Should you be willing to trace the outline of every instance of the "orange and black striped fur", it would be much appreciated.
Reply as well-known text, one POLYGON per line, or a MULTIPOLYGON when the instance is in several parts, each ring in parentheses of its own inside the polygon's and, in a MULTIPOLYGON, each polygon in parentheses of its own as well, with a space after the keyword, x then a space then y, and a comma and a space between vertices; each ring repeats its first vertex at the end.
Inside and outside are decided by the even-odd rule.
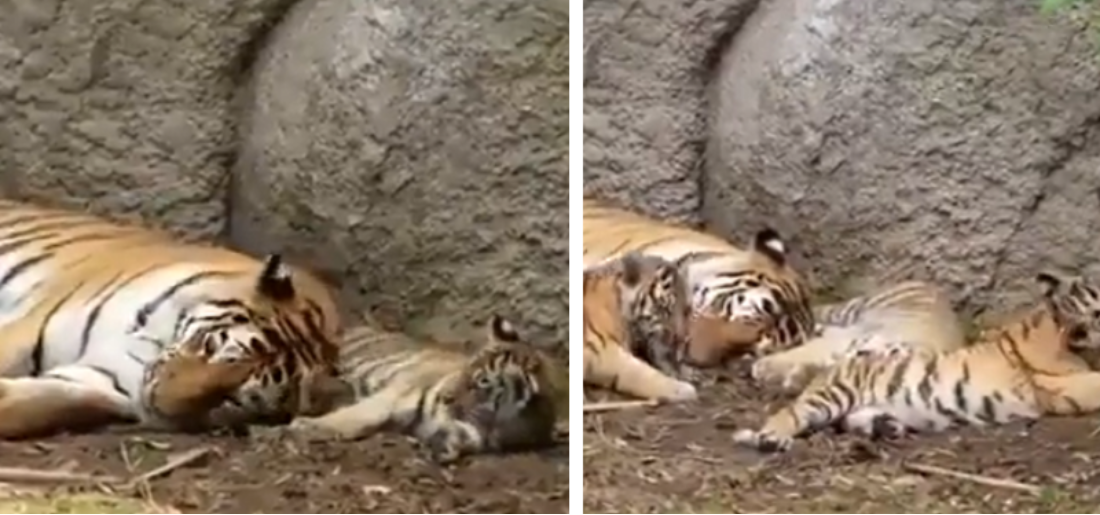
POLYGON ((1063 311, 1066 307, 1080 308, 1077 289, 1055 275, 1043 273, 1036 277, 1045 290, 1043 302, 1017 321, 988 334, 991 338, 954 351, 934 355, 900 354, 885 357, 868 355, 851 359, 817 377, 797 399, 768 418, 760 430, 739 429, 733 440, 763 451, 785 451, 796 437, 845 421, 848 429, 873 436, 900 436, 907 432, 936 431, 959 425, 982 426, 1005 423, 1015 419, 1036 419, 1043 416, 1078 415, 1100 410, 1100 375, 1075 353, 1073 340, 1094 323, 1097 307, 1094 296, 1086 295, 1090 307, 1077 314, 1063 311))
POLYGON ((600 266, 631 252, 663 258, 676 264, 685 270, 690 290, 689 297, 694 312, 703 315, 721 316, 730 319, 769 319, 770 328, 754 350, 758 356, 800 345, 813 331, 814 319, 810 304, 810 288, 803 276, 789 264, 785 241, 772 229, 763 229, 757 233, 752 244, 746 251, 717 236, 683 226, 656 220, 631 211, 613 207, 594 199, 585 199, 583 208, 584 264, 586 269, 600 266))
MULTIPOLYGON (((339 330, 336 307, 326 286, 306 273, 294 271, 274 255, 263 261, 222 248, 178 242, 166 234, 144 228, 112 223, 97 217, 0 200, 0 377, 0 438, 21 438, 116 420, 138 420, 170 428, 208 414, 214 424, 289 418, 287 398, 296 390, 299 379, 316 373, 333 373, 338 353, 336 338, 339 330), (162 377, 150 371, 175 358, 175 345, 196 339, 205 342, 206 360, 212 364, 245 360, 260 365, 208 413, 167 414, 148 402, 162 377)), ((198 384, 192 395, 207 399, 211 394, 198 384)))
POLYGON ((423 445, 432 459, 440 463, 452 462, 465 455, 551 445, 556 419, 565 414, 566 406, 558 406, 566 387, 559 378, 562 374, 550 353, 522 340, 510 324, 496 315, 489 323, 485 342, 473 349, 459 345, 415 340, 405 335, 365 325, 347 332, 341 355, 341 378, 349 388, 335 410, 318 417, 300 417, 290 424, 290 431, 316 438, 334 437, 348 439, 364 438, 382 429, 394 430, 415 436, 423 445))
POLYGON ((903 281, 842 302, 823 306, 815 310, 817 325, 814 336, 803 345, 760 358, 752 365, 752 377, 758 382, 789 392, 801 391, 815 375, 837 363, 859 354, 887 354, 912 351, 935 354, 962 348, 966 343, 964 330, 948 296, 941 288, 921 281, 903 281))
POLYGON ((642 398, 668 400, 687 400, 695 398, 696 390, 690 381, 699 375, 694 365, 711 365, 735 348, 753 346, 767 327, 764 323, 730 322, 725 319, 693 317, 687 294, 687 285, 681 270, 663 258, 631 252, 619 259, 584 272, 584 380, 587 384, 642 398))

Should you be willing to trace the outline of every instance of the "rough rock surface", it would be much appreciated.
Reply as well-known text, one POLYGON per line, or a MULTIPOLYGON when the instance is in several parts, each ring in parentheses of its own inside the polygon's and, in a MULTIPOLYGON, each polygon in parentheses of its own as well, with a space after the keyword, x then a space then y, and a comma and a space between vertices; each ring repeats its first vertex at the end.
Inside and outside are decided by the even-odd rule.
POLYGON ((699 188, 702 149, 705 138, 704 96, 709 62, 755 7, 759 0, 609 0, 584 2, 585 62, 584 111, 584 193, 617 202, 668 219, 697 222, 701 203, 699 188))
POLYGON ((768 223, 789 234, 814 266, 821 286, 841 290, 851 278, 900 274, 940 281, 973 310, 1022 302, 1035 292, 1030 282, 1036 270, 1050 266, 1074 268, 1095 275, 1100 274, 1100 141, 1100 55, 1082 24, 1067 17, 1041 17, 1034 2, 991 0, 895 0, 870 2, 810 0, 768 0, 750 18, 725 55, 712 86, 714 124, 710 126, 703 214, 719 232, 731 234, 740 226, 768 223))
POLYGON ((297 261, 312 263, 344 278, 343 291, 351 301, 381 308, 412 332, 467 331, 486 321, 492 310, 513 318, 523 333, 564 343, 567 332, 568 210, 567 132, 568 120, 568 2, 564 0, 457 0, 446 3, 428 0, 303 0, 294 6, 258 58, 253 77, 253 97, 244 103, 245 120, 232 194, 231 237, 236 244, 255 252, 287 248, 297 261))
POLYGON ((231 104, 241 63, 247 60, 248 45, 267 22, 278 17, 292 0, 112 0, 106 1, 0 0, 0 171, 0 190, 3 194, 108 213, 117 218, 133 217, 168 226, 191 237, 208 237, 220 233, 225 225, 224 194, 234 139, 231 104))

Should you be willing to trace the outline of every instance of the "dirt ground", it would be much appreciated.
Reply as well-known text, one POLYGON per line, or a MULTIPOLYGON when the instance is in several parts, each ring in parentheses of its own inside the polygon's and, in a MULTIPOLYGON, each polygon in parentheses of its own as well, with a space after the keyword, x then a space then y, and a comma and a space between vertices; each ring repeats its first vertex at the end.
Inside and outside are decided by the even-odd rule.
MULTIPOLYGON (((414 446, 403 437, 384 435, 357 442, 301 442, 268 437, 256 439, 240 436, 144 434, 123 430, 101 434, 69 435, 27 443, 0 443, 4 467, 28 467, 130 478, 158 467, 180 453, 203 446, 211 446, 213 451, 200 461, 135 486, 94 484, 59 488, 50 491, 18 490, 16 494, 0 495, 0 512, 40 511, 40 505, 20 508, 9 496, 50 495, 59 499, 77 492, 114 495, 141 500, 137 513, 145 511, 212 513, 220 512, 245 513, 566 513, 568 509, 568 458, 567 441, 542 452, 471 458, 448 470, 421 459, 414 446)), ((58 512, 112 511, 97 504, 97 508, 53 508, 58 512)), ((135 508, 119 508, 119 514, 135 508)))
MULTIPOLYGON (((1100 418, 1052 419, 1036 423, 981 430, 967 429, 929 436, 915 436, 900 442, 872 442, 861 438, 823 433, 798 441, 787 455, 763 455, 731 444, 734 427, 756 427, 782 400, 765 394, 746 380, 744 364, 721 376, 718 383, 702 389, 700 402, 585 415, 584 424, 584 512, 658 513, 1100 513, 1100 435, 1092 434, 1100 425, 1100 418), (994 479, 1025 483, 1017 486, 990 486, 952 477, 914 472, 907 467, 913 464, 934 466, 994 479)), ((590 396, 599 401, 600 392, 590 396)))

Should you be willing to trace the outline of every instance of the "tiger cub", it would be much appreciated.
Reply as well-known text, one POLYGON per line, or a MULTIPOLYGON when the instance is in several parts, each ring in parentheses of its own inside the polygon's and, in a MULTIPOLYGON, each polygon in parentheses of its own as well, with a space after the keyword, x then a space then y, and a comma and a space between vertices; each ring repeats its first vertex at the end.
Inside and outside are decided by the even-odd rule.
POLYGON ((412 435, 419 440, 432 460, 442 464, 451 463, 465 455, 551 445, 553 441, 555 422, 566 407, 558 405, 565 387, 559 378, 560 372, 548 353, 522 340, 508 321, 494 315, 488 324, 487 341, 477 349, 468 349, 460 345, 419 341, 405 335, 362 325, 345 334, 340 360, 341 378, 349 387, 337 409, 319 417, 298 417, 290 424, 289 431, 310 437, 354 439, 364 438, 380 430, 389 429, 412 435))
POLYGON ((697 391, 690 381, 700 374, 691 362, 708 365, 739 347, 750 350, 768 328, 767 323, 753 324, 744 320, 730 321, 721 317, 693 318, 684 275, 675 264, 662 258, 632 252, 604 265, 586 270, 584 274, 584 383, 642 398, 675 401, 695 399, 697 391))
POLYGON ((786 451, 797 437, 834 424, 847 416, 850 429, 873 436, 900 436, 909 431, 937 431, 958 425, 982 426, 1005 423, 1014 419, 1035 419, 1047 415, 1078 415, 1100 409, 1100 375, 1075 353, 1074 339, 1083 340, 1082 334, 1092 329, 1094 312, 1100 307, 1095 297, 1081 290, 1078 280, 1067 281, 1053 274, 1041 273, 1036 278, 1045 291, 1040 305, 1000 330, 989 333, 993 338, 953 351, 931 355, 913 353, 888 356, 856 356, 814 379, 804 392, 791 403, 769 417, 760 430, 741 429, 734 433, 734 442, 764 451, 786 451))
POLYGON ((815 334, 803 345, 758 359, 753 365, 751 374, 754 380, 789 393, 800 391, 817 374, 841 361, 856 355, 903 353, 912 350, 939 354, 965 346, 964 329, 946 293, 936 286, 921 281, 905 281, 843 302, 825 305, 815 310, 815 334))

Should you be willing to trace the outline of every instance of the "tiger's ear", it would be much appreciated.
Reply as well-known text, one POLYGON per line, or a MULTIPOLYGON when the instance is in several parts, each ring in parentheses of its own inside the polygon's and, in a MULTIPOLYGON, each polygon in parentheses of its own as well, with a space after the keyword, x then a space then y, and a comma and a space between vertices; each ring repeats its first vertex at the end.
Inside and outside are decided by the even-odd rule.
POLYGON ((491 343, 506 343, 510 344, 520 342, 520 338, 513 325, 504 318, 494 313, 491 318, 489 324, 489 338, 491 343))
POLYGON ((643 275, 643 264, 641 254, 635 251, 632 251, 622 256, 621 261, 621 267, 620 274, 623 286, 628 287, 634 287, 640 283, 643 275))
POLYGON ((1044 297, 1050 297, 1059 290, 1063 282, 1062 278, 1053 273, 1044 271, 1037 274, 1035 279, 1039 284, 1044 297))
POLYGON ((266 259, 257 282, 257 292, 261 295, 272 300, 279 301, 287 300, 296 296, 289 266, 284 264, 280 254, 269 254, 266 259))
POLYGON ((779 233, 770 227, 766 227, 755 234, 753 242, 753 250, 759 252, 767 257, 779 266, 785 266, 787 258, 787 247, 779 233))

